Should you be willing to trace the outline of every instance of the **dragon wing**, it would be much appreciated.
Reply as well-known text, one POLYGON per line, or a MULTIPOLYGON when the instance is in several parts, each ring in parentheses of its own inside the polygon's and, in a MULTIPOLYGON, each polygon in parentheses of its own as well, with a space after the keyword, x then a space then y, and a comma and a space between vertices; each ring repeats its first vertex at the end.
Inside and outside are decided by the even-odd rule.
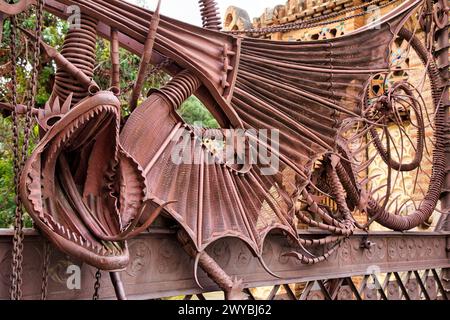
MULTIPOLYGON (((174 148, 178 146, 185 130, 191 131, 190 138, 186 143, 193 158, 203 159, 211 156, 211 151, 198 136, 197 131, 186 127, 178 115, 172 102, 164 92, 154 93, 131 115, 121 134, 121 142, 125 151, 137 161, 144 170, 147 180, 148 197, 156 206, 176 199, 166 210, 189 234, 198 250, 202 251, 215 240, 224 237, 238 237, 247 243, 257 255, 261 255, 265 236, 273 229, 281 229, 295 239, 297 235, 294 218, 295 197, 308 182, 315 161, 328 152, 333 152, 342 122, 347 119, 360 117, 361 100, 365 93, 365 87, 373 74, 388 70, 390 45, 398 30, 421 1, 413 0, 404 3, 383 18, 358 32, 336 39, 311 42, 279 42, 242 38, 191 26, 162 16, 154 48, 153 62, 164 56, 175 62, 168 70, 172 74, 188 69, 200 82, 200 88, 195 92, 226 128, 279 130, 279 173, 270 176, 262 175, 260 165, 251 165, 240 171, 220 161, 207 165, 201 161, 197 164, 175 164, 172 158, 174 148)), ((48 0, 45 5, 49 11, 64 17, 66 13, 59 4, 78 5, 81 11, 102 21, 98 28, 100 34, 108 38, 112 28, 118 30, 120 44, 134 53, 141 54, 153 13, 117 0, 108 1, 94 0, 48 0)), ((267 144, 271 146, 277 144, 269 138, 267 144)))
MULTIPOLYGON (((122 133, 122 145, 146 170, 149 198, 159 205, 172 200, 178 201, 168 207, 167 213, 180 223, 190 236, 199 251, 203 251, 209 244, 223 237, 237 237, 246 242, 258 256, 262 255, 264 240, 267 234, 274 229, 280 229, 293 238, 297 238, 294 215, 295 197, 304 186, 308 184, 315 161, 326 153, 335 151, 337 137, 343 120, 360 117, 361 100, 370 77, 374 74, 388 70, 390 46, 398 27, 410 13, 412 6, 404 6, 401 10, 376 26, 341 38, 312 42, 277 42, 254 39, 242 39, 234 90, 230 100, 232 107, 245 129, 279 129, 279 144, 280 170, 275 175, 263 175, 259 164, 253 165, 244 172, 238 172, 224 162, 208 163, 203 160, 211 156, 211 151, 201 138, 215 132, 188 128, 181 120, 164 92, 156 92, 134 112, 128 121, 122 133), (174 163, 174 154, 181 142, 189 152, 188 159, 201 159, 196 163, 174 163), (187 141, 183 134, 186 130, 190 132, 187 141)), ((276 142, 269 139, 268 144, 272 145, 276 142)))

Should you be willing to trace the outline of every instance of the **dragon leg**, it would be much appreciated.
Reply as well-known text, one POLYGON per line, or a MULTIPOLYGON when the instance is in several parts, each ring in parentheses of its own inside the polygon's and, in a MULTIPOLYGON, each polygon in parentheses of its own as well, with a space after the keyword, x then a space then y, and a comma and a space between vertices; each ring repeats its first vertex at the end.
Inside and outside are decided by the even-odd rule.
POLYGON ((247 300, 248 296, 243 291, 244 288, 242 280, 234 279, 226 273, 214 259, 205 252, 198 252, 195 248, 187 233, 183 230, 179 230, 177 237, 184 249, 192 258, 198 259, 198 264, 207 274, 210 279, 211 279, 224 291, 226 300, 247 300))
POLYGON ((110 272, 110 275, 111 281, 113 285, 116 296, 118 300, 128 300, 125 291, 124 286, 122 281, 121 276, 119 272, 110 272))

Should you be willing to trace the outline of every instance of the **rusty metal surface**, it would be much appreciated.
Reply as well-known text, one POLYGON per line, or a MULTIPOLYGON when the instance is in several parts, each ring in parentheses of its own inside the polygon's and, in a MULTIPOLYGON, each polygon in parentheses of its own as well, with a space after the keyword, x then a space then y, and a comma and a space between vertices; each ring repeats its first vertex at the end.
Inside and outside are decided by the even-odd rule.
POLYGON ((0 12, 4 13, 5 15, 12 16, 16 15, 23 12, 24 11, 30 6, 34 4, 36 4, 36 0, 21 0, 16 3, 14 3, 8 4, 8 3, 4 1, 0 2, 0 12))
MULTIPOLYGON (((438 27, 439 25, 436 36, 436 49, 435 56, 437 60, 437 64, 442 77, 445 81, 444 92, 442 99, 446 109, 445 118, 447 125, 447 136, 449 132, 448 125, 450 121, 449 115, 450 101, 449 95, 450 77, 449 64, 450 66, 448 51, 450 46, 448 34, 449 34, 448 18, 449 14, 449 6, 448 1, 439 1, 435 4, 436 8, 434 18, 438 27)), ((442 195, 442 208, 447 214, 443 216, 438 227, 441 230, 450 230, 450 214, 449 216, 450 208, 450 148, 449 141, 447 141, 446 146, 446 163, 445 161, 447 172, 442 195)))
POLYGON ((221 30, 221 22, 220 11, 216 0, 199 0, 200 11, 202 17, 203 27, 209 29, 219 31, 221 30))
MULTIPOLYGON (((436 233, 425 234, 415 233, 372 233, 367 239, 365 234, 354 235, 326 262, 312 267, 302 265, 291 258, 282 257, 282 253, 291 250, 282 236, 273 235, 269 237, 265 255, 271 269, 281 275, 282 279, 274 278, 267 274, 258 261, 243 243, 230 239, 220 240, 207 251, 223 268, 228 274, 245 279, 244 286, 248 288, 308 282, 368 275, 375 271, 378 273, 438 269, 450 267, 447 249, 448 234, 436 233), (367 240, 375 244, 368 250, 361 249, 361 244, 367 240)), ((204 289, 198 288, 193 277, 193 262, 179 245, 172 231, 155 231, 150 234, 144 234, 129 242, 129 248, 132 261, 125 271, 121 273, 126 293, 129 299, 148 299, 204 293, 218 290, 217 286, 200 270, 199 277, 204 289)), ((48 299, 91 299, 93 292, 93 282, 96 269, 71 258, 56 250, 51 250, 48 299), (67 269, 72 263, 81 266, 82 273, 81 290, 69 291, 65 285, 71 273, 67 274, 67 269)), ((34 280, 40 277, 43 260, 43 243, 40 236, 27 234, 25 241, 24 280, 24 298, 29 299, 40 299, 40 283, 34 280)), ((11 233, 2 232, 0 239, 0 299, 8 298, 11 249, 11 233)), ((100 299, 115 299, 115 294, 107 275, 103 273, 100 299)), ((320 233, 303 233, 302 237, 311 238, 321 237, 320 233)), ((316 285, 311 296, 324 296, 316 292, 316 285)))
MULTIPOLYGON (((377 21, 340 38, 306 42, 269 41, 219 32, 217 6, 214 0, 199 1, 205 28, 196 27, 159 15, 159 3, 155 13, 121 1, 48 0, 44 9, 64 18, 66 6, 77 5, 81 11, 80 29, 69 29, 61 53, 45 44, 39 27, 35 33, 20 29, 35 45, 35 65, 42 48, 58 67, 53 93, 43 110, 34 109, 34 100, 24 108, 15 102, 0 105, 15 115, 37 116, 42 138, 21 170, 20 198, 39 229, 63 252, 97 268, 117 272, 136 262, 132 249, 136 237, 162 215, 182 227, 173 238, 195 262, 194 279, 198 286, 205 279, 196 277, 198 265, 230 299, 243 298, 243 282, 254 281, 255 274, 241 274, 242 280, 232 278, 233 271, 225 268, 208 248, 233 237, 230 255, 240 252, 246 243, 266 273, 295 281, 290 272, 271 261, 295 261, 299 272, 305 272, 311 265, 320 264, 319 268, 340 269, 341 256, 350 263, 355 251, 372 252, 382 265, 385 258, 391 272, 402 265, 401 260, 392 267, 389 254, 410 256, 409 265, 422 266, 417 257, 427 258, 428 248, 441 249, 447 245, 443 237, 429 244, 422 243, 419 235, 406 235, 394 245, 384 238, 373 245, 366 241, 363 248, 355 243, 357 230, 367 230, 374 221, 394 231, 411 230, 427 222, 435 212, 445 184, 447 154, 448 80, 448 69, 447 4, 415 0, 405 1, 377 21), (242 149, 250 155, 256 145, 263 145, 280 163, 272 175, 263 174, 266 164, 242 163, 234 164, 205 143, 204 137, 211 139, 228 137, 229 129, 278 130, 280 143, 246 132, 242 149), (394 80, 377 95, 371 93, 371 82, 380 74, 386 83, 389 74, 403 69, 395 67, 391 58, 395 42, 407 43, 408 53, 415 54, 420 62, 424 80, 430 87, 432 101, 425 102, 419 89, 405 79, 394 80), (142 55, 141 63, 130 99, 131 116, 125 118, 121 116, 118 58, 120 45, 142 55), (186 124, 176 112, 191 95, 198 95, 219 122, 221 129, 204 129, 186 124), (92 79, 95 62, 95 43, 98 35, 111 39, 112 89, 100 88, 92 79), (426 179, 422 166, 428 156, 431 160, 432 169, 426 188, 415 201, 404 189, 407 200, 399 203, 392 190, 406 171, 415 173, 414 195, 419 177, 426 179), (387 167, 387 184, 366 187, 374 177, 361 175, 375 159, 360 159, 373 146, 387 167), (138 103, 151 62, 174 76, 161 90, 151 90, 142 103, 138 103), (267 256, 267 237, 274 230, 282 231, 290 245, 287 251, 267 256), (425 43, 404 25, 417 11, 420 18, 433 16, 434 24, 425 27, 425 43), (403 143, 399 152, 389 130, 397 126, 403 139, 409 139, 415 152, 412 160, 405 160, 403 143), (177 164, 171 156, 185 133, 190 157, 201 161, 177 164), (316 237, 297 233, 297 221, 328 233, 316 237), (426 155, 426 129, 432 132, 431 151, 426 155), (429 54, 435 31, 440 36, 432 58, 429 54), (368 223, 356 222, 355 212, 367 213, 368 223), (404 129, 408 121, 417 129, 410 137, 404 129), (352 143, 370 140, 354 151, 352 143), (415 210, 401 210, 411 201, 415 210), (400 115, 401 111, 410 115, 407 122, 400 115), (332 205, 322 204, 323 199, 333 201, 332 205)), ((1 5, 0 12, 10 15, 26 9, 32 2, 21 1, 17 6, 1 5)), ((118 298, 125 298, 118 273, 111 273, 118 298)), ((98 297, 100 275, 97 271, 94 298, 98 297)), ((440 267, 446 267, 449 258, 443 253, 440 267)), ((15 270, 21 268, 20 259, 14 257, 15 270)), ((233 158, 240 156, 238 147, 233 150, 233 158)), ((16 236, 13 245, 21 247, 20 239, 16 236)), ((29 133, 31 124, 28 120, 24 135, 29 133)), ((15 228, 20 232, 20 214, 15 228)))

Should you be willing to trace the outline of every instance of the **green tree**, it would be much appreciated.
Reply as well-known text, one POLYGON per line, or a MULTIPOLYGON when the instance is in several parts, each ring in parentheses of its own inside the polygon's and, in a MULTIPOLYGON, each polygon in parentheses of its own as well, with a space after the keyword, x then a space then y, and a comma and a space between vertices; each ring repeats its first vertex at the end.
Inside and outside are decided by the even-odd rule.
POLYGON ((219 124, 216 120, 202 103, 199 99, 194 96, 192 96, 182 105, 179 111, 181 115, 186 122, 190 124, 208 128, 219 128, 219 124))
MULTIPOLYGON (((8 228, 13 226, 15 205, 14 200, 15 195, 14 191, 15 189, 13 167, 13 151, 12 122, 10 118, 6 118, 0 117, 0 228, 8 228)), ((31 75, 31 67, 29 59, 33 53, 29 50, 34 46, 27 38, 18 32, 17 51, 20 56, 17 62, 17 93, 18 103, 25 104, 29 99, 28 95, 31 75)), ((42 57, 39 69, 39 80, 38 93, 36 97, 36 102, 38 107, 42 107, 49 98, 56 68, 53 62, 46 57, 42 57)), ((59 49, 63 43, 63 35, 67 29, 67 24, 50 14, 44 14, 44 23, 43 38, 45 42, 59 49)), ((0 65, 7 65, 10 58, 10 51, 11 45, 10 41, 11 25, 9 20, 5 20, 3 34, 0 50, 0 65)), ((0 102, 11 102, 11 79, 9 73, 0 77, 0 102)), ((21 14, 17 20, 20 27, 31 30, 35 29, 35 23, 36 19, 34 14, 29 15, 21 14)), ((37 128, 35 127, 32 134, 30 150, 34 147, 38 136, 37 128)), ((32 223, 29 216, 25 215, 24 219, 26 227, 31 227, 32 223)))
POLYGON ((12 162, 11 147, 9 141, 11 141, 11 135, 9 134, 11 125, 9 119, 0 118, 0 168, 0 228, 7 228, 13 225, 14 196, 14 192, 12 192, 14 185, 14 179, 12 162))

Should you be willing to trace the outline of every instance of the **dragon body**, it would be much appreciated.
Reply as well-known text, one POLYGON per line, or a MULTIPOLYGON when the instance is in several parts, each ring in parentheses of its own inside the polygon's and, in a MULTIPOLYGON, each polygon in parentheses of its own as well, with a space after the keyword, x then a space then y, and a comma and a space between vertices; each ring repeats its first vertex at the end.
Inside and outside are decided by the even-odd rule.
MULTIPOLYGON (((160 214, 170 217, 181 227, 178 237, 186 250, 231 298, 241 297, 242 282, 230 278, 204 251, 209 245, 223 237, 235 237, 244 241, 265 266, 262 256, 266 236, 273 231, 282 231, 295 250, 287 254, 307 264, 319 263, 334 252, 341 241, 352 234, 359 227, 352 215, 353 209, 365 210, 376 220, 398 231, 416 227, 432 215, 438 200, 437 190, 442 188, 445 170, 437 165, 442 157, 442 141, 438 139, 434 162, 437 166, 424 207, 409 217, 396 216, 364 192, 357 176, 343 132, 352 123, 370 123, 366 105, 367 87, 374 75, 390 71, 390 48, 406 22, 423 2, 416 0, 406 1, 384 17, 361 29, 340 38, 309 42, 289 42, 262 40, 220 32, 213 0, 202 3, 205 28, 195 27, 118 0, 46 0, 44 9, 64 19, 69 19, 68 6, 78 6, 82 16, 81 30, 69 31, 61 54, 47 49, 59 64, 54 91, 44 110, 34 110, 44 135, 23 170, 20 187, 22 200, 41 231, 63 251, 104 270, 115 271, 126 268, 129 258, 125 241, 149 227, 160 214), (173 79, 160 90, 152 90, 126 120, 121 117, 120 104, 113 91, 103 91, 91 80, 95 63, 95 39, 98 35, 110 39, 116 50, 119 46, 149 59, 146 63, 157 64, 168 61, 163 68, 173 79), (226 139, 231 129, 244 131, 241 149, 249 155, 261 145, 278 163, 231 162, 204 140, 226 139), (195 94, 216 118, 222 129, 195 128, 185 123, 177 112, 183 102, 195 94), (331 232, 329 237, 316 240, 302 240, 296 232, 298 221, 331 232), (317 189, 334 198, 338 210, 336 214, 320 206, 317 189), (177 152, 196 162, 173 161, 177 152), (312 255, 305 247, 320 246, 319 255, 312 255), (257 135, 262 130, 268 130, 268 136, 257 135), (321 218, 314 220, 305 210, 321 218), (276 139, 270 132, 277 131, 276 139)), ((34 2, 22 1, 12 7, 1 3, 0 12, 12 16, 34 2)), ((431 78, 436 79, 432 88, 436 99, 442 91, 433 60, 427 66, 431 78)), ((437 137, 444 124, 439 100, 435 99, 437 137)))

